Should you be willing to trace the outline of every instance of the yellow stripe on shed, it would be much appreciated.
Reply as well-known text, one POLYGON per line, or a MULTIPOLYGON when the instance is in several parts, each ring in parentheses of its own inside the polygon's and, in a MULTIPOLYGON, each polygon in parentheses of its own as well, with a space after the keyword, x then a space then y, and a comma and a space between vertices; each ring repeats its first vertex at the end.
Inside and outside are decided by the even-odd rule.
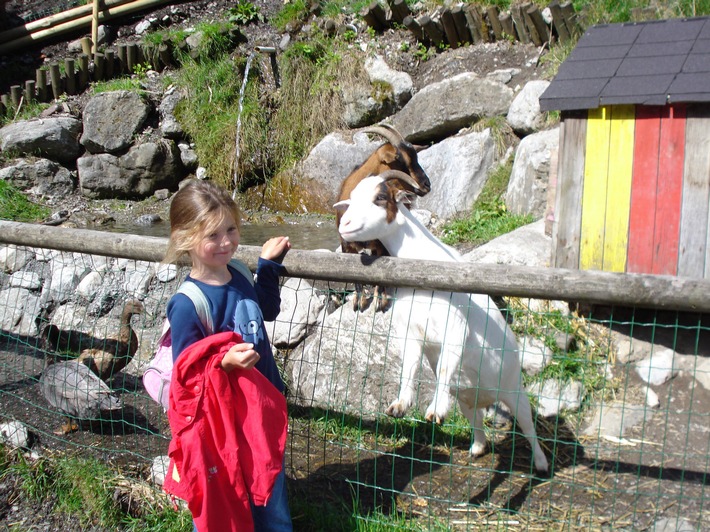
POLYGON ((606 207, 606 215, 604 235, 603 264, 603 270, 608 271, 624 272, 626 267, 628 236, 633 168, 635 114, 634 105, 620 105, 612 107, 611 119, 606 207))
POLYGON ((602 269, 603 263, 603 243, 607 189, 608 161, 610 130, 610 108, 605 107, 590 109, 588 113, 585 166, 584 173, 584 184, 582 196, 582 208, 580 246, 580 269, 602 269))

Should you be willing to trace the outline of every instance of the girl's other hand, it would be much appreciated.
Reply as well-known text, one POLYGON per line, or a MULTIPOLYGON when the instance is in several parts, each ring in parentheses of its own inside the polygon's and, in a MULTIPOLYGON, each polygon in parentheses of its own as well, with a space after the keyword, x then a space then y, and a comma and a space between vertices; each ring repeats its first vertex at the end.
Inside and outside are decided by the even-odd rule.
POLYGON ((261 257, 262 258, 276 262, 281 264, 286 254, 291 247, 291 244, 288 236, 282 236, 280 237, 275 237, 270 239, 262 246, 261 257))
POLYGON ((223 370, 228 373, 235 369, 251 369, 259 361, 260 356, 254 349, 254 344, 250 343, 241 343, 235 345, 229 349, 222 359, 221 365, 223 370))

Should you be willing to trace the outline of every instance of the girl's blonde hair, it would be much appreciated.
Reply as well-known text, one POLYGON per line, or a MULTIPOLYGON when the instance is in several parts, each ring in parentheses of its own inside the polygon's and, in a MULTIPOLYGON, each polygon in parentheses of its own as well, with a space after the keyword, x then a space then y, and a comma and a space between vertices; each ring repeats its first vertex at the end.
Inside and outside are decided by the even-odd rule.
POLYGON ((170 221, 171 229, 169 243, 164 260, 167 264, 176 262, 196 246, 200 239, 213 232, 228 216, 232 218, 240 230, 241 228, 241 211, 227 191, 218 186, 206 181, 191 180, 173 196, 170 207, 170 221))

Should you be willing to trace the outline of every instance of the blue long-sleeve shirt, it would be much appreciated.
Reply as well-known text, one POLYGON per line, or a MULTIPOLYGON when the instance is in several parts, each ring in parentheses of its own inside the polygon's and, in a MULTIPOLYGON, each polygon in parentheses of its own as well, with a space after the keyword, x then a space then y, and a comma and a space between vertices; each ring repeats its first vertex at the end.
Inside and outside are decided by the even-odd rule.
MULTIPOLYGON (((279 276, 284 269, 281 264, 260 258, 258 262, 254 287, 240 272, 229 267, 233 277, 229 283, 219 286, 209 285, 188 276, 187 280, 194 282, 202 291, 207 299, 214 326, 214 333, 233 331, 243 336, 245 342, 253 343, 260 358, 255 367, 282 392, 285 388, 277 367, 265 328, 265 321, 274 321, 280 311, 279 276)), ((193 303, 186 295, 177 293, 168 301, 167 314, 171 329, 173 357, 177 359, 185 348, 209 335, 200 320, 193 303)))

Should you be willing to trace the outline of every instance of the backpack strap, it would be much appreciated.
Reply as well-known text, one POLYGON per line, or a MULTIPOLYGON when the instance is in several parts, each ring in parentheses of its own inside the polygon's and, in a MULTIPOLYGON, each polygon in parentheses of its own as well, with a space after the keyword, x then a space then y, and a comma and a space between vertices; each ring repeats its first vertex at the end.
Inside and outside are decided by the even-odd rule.
MULTIPOLYGON (((190 281, 184 281, 178 288, 177 293, 181 293, 185 295, 192 301, 201 322, 207 330, 208 334, 212 334, 214 327, 207 299, 201 289, 194 283, 190 281)), ((232 258, 228 263, 241 274, 254 286, 254 278, 252 273, 246 265, 237 259, 232 258)))
POLYGON ((214 330, 214 328, 208 302, 206 297, 200 288, 194 283, 190 281, 184 281, 178 288, 177 293, 181 293, 187 296, 192 302, 195 307, 198 316, 201 322, 206 328, 209 336, 214 330))
POLYGON ((236 258, 232 258, 229 262, 230 267, 231 266, 244 276, 249 281, 252 286, 254 286, 254 275, 245 264, 236 258))

